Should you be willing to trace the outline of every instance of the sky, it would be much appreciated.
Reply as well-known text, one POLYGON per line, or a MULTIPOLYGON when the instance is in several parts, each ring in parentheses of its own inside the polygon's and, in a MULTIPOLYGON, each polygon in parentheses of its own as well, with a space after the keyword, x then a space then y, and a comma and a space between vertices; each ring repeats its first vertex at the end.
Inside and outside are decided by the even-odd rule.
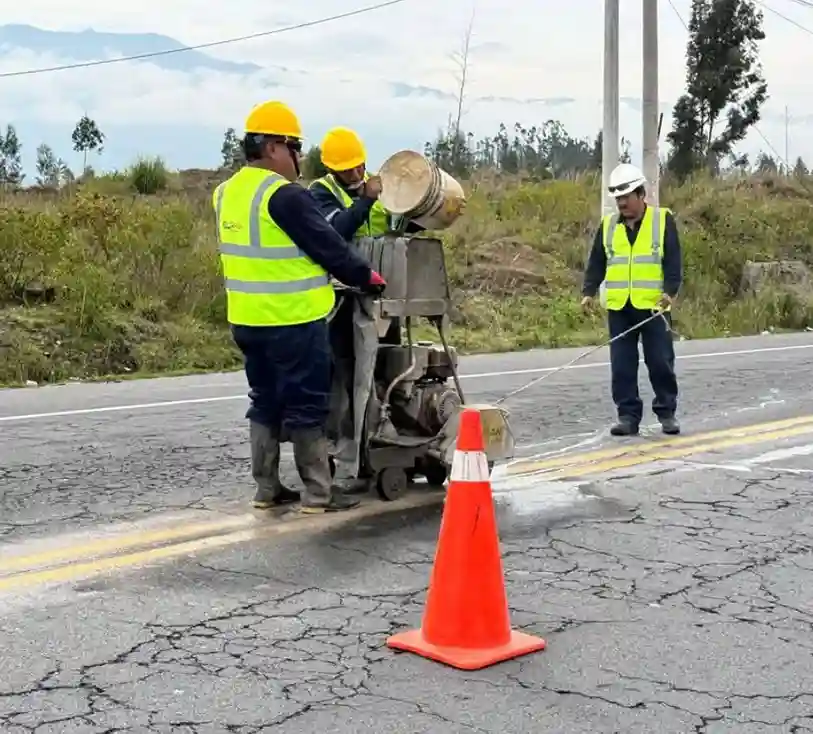
MULTIPOLYGON (((593 137, 601 125, 603 0, 408 0, 399 5, 336 22, 205 50, 220 59, 258 64, 260 70, 252 74, 168 71, 150 63, 119 63, 92 68, 0 79, 0 125, 17 124, 30 158, 41 136, 72 163, 82 160, 70 150, 70 131, 81 114, 88 113, 108 135, 106 150, 95 164, 99 168, 124 166, 135 153, 164 155, 171 165, 202 168, 217 165, 223 129, 230 126, 240 129, 250 106, 268 98, 284 99, 299 112, 308 142, 316 144, 329 126, 344 125, 356 128, 368 144, 370 164, 375 168, 390 152, 407 147, 420 149, 455 111, 458 71, 452 55, 461 49, 468 23, 474 21, 463 126, 477 134, 493 133, 499 123, 534 125, 551 118, 560 120, 573 135, 593 137)), ((137 4, 104 4, 94 0, 29 0, 4 7, 2 22, 28 24, 55 31, 97 31, 164 34, 189 45, 264 31, 356 9, 375 0, 311 0, 296 5, 233 0, 226 6, 195 0, 142 0, 137 4)), ((765 0, 765 4, 812 31, 805 31, 765 9, 766 38, 761 51, 770 94, 759 129, 781 157, 785 155, 785 107, 789 112, 788 151, 791 161, 800 155, 813 162, 813 76, 799 71, 813 68, 813 10, 788 0, 765 0)), ((633 142, 633 160, 640 157, 641 37, 641 2, 621 1, 621 133, 633 142)), ((684 88, 686 30, 668 0, 660 2, 660 92, 665 134, 671 125, 671 107, 684 88)), ((0 73, 71 62, 69 57, 8 48, 0 56, 0 73)), ((753 154, 769 145, 754 132, 742 149, 753 154)), ((690 0, 671 0, 683 19, 688 20, 690 0)))

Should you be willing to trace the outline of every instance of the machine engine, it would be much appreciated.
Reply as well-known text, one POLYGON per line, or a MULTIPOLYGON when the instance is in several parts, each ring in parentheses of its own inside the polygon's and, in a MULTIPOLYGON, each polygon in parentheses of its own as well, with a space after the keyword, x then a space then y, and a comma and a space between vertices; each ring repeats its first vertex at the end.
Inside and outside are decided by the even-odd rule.
POLYGON ((434 436, 457 411, 461 403, 459 396, 453 385, 446 382, 452 377, 457 366, 457 352, 450 348, 452 359, 451 363, 442 347, 429 342, 420 341, 411 347, 407 345, 379 345, 375 381, 382 398, 390 391, 389 401, 392 421, 399 432, 416 436, 434 436))
MULTIPOLYGON (((446 338, 452 307, 442 240, 425 234, 415 237, 393 233, 379 237, 366 237, 353 240, 358 251, 388 283, 379 300, 362 295, 348 310, 350 319, 331 318, 331 334, 352 340, 355 365, 352 383, 341 388, 352 394, 353 421, 345 421, 345 400, 334 400, 331 418, 337 433, 335 461, 346 467, 358 447, 358 475, 375 484, 380 497, 390 501, 402 495, 414 477, 424 477, 431 486, 441 487, 448 477, 454 458, 463 391, 457 372, 458 356, 446 338), (427 323, 436 329, 440 344, 413 340, 413 330, 427 323)), ((487 463, 513 456, 513 436, 507 426, 505 411, 498 406, 466 403, 480 412, 487 463)))

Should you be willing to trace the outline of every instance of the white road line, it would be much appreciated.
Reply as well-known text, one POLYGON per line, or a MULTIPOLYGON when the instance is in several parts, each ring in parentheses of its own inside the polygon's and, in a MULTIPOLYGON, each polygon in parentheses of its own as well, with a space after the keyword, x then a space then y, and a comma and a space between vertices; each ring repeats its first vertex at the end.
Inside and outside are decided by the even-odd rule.
POLYGON ((813 444, 805 444, 797 446, 772 450, 761 454, 752 458, 746 459, 741 462, 746 465, 750 465, 771 464, 778 461, 813 455, 813 444))
MULTIPOLYGON (((130 411, 140 411, 179 406, 214 403, 247 399, 247 394, 181 399, 155 402, 108 406, 6 416, 0 416, 0 423, 20 422, 41 419, 56 418, 130 411)), ((795 345, 691 354, 677 356, 677 360, 686 361, 718 357, 726 357, 813 349, 813 343, 802 345, 795 345)), ((561 369, 561 366, 506 370, 461 375, 461 379, 469 380, 493 378, 497 377, 530 375, 548 373, 561 369)), ((608 361, 572 365, 566 370, 592 369, 610 366, 608 361)))
MULTIPOLYGON (((742 350, 734 350, 683 355, 676 355, 677 360, 689 360, 709 358, 759 354, 764 353, 813 349, 813 343, 802 345, 793 345, 742 350)), ((478 379, 516 375, 527 375, 552 372, 562 367, 554 367, 534 368, 518 370, 508 370, 465 375, 461 375, 461 379, 478 379)), ((603 367, 608 367, 610 363, 605 361, 572 365, 565 371, 603 367)))
POLYGON ((60 417, 65 417, 128 411, 137 411, 184 405, 202 404, 247 399, 246 393, 240 395, 222 396, 144 403, 108 406, 30 414, 6 416, 0 416, 0 422, 18 422, 30 420, 60 417))

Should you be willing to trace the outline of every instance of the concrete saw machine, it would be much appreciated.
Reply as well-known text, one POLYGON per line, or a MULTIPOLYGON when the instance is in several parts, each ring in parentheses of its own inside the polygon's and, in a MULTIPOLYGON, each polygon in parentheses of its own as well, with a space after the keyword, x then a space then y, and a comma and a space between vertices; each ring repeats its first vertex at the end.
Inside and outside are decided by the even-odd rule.
MULTIPOLYGON (((425 478, 427 485, 441 487, 449 476, 456 443, 460 410, 465 401, 458 372, 458 354, 446 339, 452 303, 441 239, 423 235, 413 237, 394 234, 381 237, 358 239, 353 243, 389 283, 379 299, 337 286, 337 306, 331 317, 331 335, 337 364, 328 434, 332 444, 332 466, 337 486, 344 487, 353 482, 355 492, 376 489, 382 499, 390 501, 399 498, 418 477, 425 478), (438 341, 415 340, 414 332, 420 324, 433 326, 438 341)), ((486 453, 490 468, 497 462, 513 458, 515 447, 506 409, 498 406, 466 404, 481 411, 486 453)))

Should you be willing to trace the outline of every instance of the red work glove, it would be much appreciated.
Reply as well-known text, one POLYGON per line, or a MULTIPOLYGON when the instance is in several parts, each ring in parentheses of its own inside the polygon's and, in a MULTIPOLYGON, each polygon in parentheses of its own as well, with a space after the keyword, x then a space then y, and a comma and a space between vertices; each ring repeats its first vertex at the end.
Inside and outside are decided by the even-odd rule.
POLYGON ((370 280, 368 285, 365 289, 366 292, 372 295, 380 295, 384 290, 387 284, 383 277, 376 271, 372 270, 370 280))

